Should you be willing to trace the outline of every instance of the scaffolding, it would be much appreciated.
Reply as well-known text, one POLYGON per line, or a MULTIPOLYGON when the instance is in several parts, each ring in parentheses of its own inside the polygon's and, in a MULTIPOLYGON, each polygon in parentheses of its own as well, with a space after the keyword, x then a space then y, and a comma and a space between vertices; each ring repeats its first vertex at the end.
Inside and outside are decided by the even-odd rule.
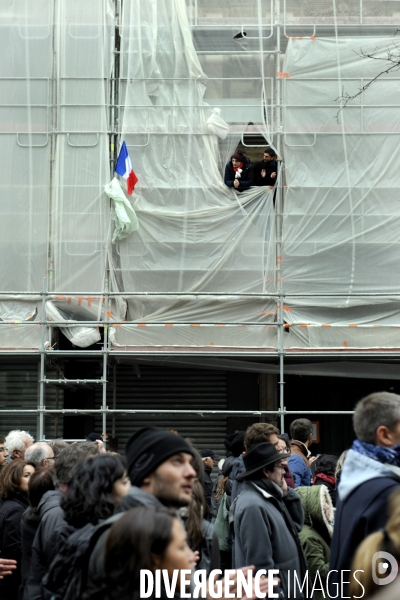
MULTIPOLYGON (((396 192, 400 185, 395 155, 400 129, 397 117, 399 80, 394 73, 381 77, 376 85, 343 108, 335 99, 343 91, 351 94, 377 75, 379 61, 365 61, 357 51, 374 52, 380 60, 390 50, 400 17, 400 2, 367 0, 341 1, 249 0, 240 3, 240 17, 235 4, 203 0, 161 0, 154 2, 111 0, 87 2, 57 0, 15 5, 0 0, 8 59, 0 74, 3 151, 3 271, 0 298, 0 356, 40 356, 38 405, 36 411, 0 409, 0 414, 38 414, 37 439, 44 439, 46 415, 101 414, 104 437, 120 414, 146 414, 147 410, 109 408, 107 399, 108 373, 113 360, 120 358, 212 361, 229 360, 234 369, 240 358, 261 372, 279 372, 279 405, 276 410, 245 411, 205 410, 201 413, 280 418, 282 431, 286 414, 313 414, 308 410, 286 411, 284 391, 287 357, 399 358, 399 284, 392 268, 398 263, 396 192), (141 225, 136 235, 112 245, 114 211, 104 194, 104 185, 112 178, 120 140, 125 138, 141 188, 132 202, 141 225), (280 155, 276 188, 253 188, 239 197, 223 184, 223 167, 239 143, 253 159, 268 142, 280 155), (46 408, 46 387, 92 385, 103 389, 100 409, 46 408), (102 365, 102 376, 91 380, 46 376, 47 364, 70 356, 98 358, 102 365), (378 147, 382 162, 371 161, 379 176, 372 179, 367 169, 369 152, 378 147), (60 329, 77 349, 60 351, 55 344, 60 329), (21 194, 14 181, 25 164, 21 194), (210 180, 202 186, 197 164, 210 180), (163 16, 172 15, 167 26, 163 16)), ((151 409, 152 415, 178 412, 151 409)), ((352 411, 322 411, 331 414, 348 414, 352 411)), ((199 414, 188 407, 179 414, 199 414)))

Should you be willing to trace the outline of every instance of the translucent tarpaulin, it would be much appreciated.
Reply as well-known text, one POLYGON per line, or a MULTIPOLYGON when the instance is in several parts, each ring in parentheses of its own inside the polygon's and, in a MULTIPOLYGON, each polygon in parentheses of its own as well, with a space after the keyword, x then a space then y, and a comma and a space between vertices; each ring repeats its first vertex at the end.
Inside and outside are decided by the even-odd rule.
MULTIPOLYGON (((179 324, 230 324, 215 331, 182 326, 146 328, 126 325, 115 329, 113 340, 119 345, 248 346, 273 346, 273 335, 267 335, 261 324, 275 320, 274 302, 260 295, 273 288, 275 250, 272 192, 269 188, 254 188, 240 194, 223 184, 221 155, 231 155, 240 138, 237 128, 246 131, 247 119, 233 111, 221 114, 234 122, 233 133, 229 134, 228 125, 206 100, 209 83, 195 50, 183 0, 160 0, 152 3, 131 2, 124 4, 121 32, 121 60, 122 136, 126 141, 134 168, 140 179, 132 201, 141 227, 136 233, 119 243, 123 289, 130 292, 160 292, 158 296, 127 297, 129 320, 142 323, 179 324), (242 326, 247 322, 258 323, 254 328, 242 326)), ((258 71, 258 113, 261 129, 261 96, 262 82, 258 71)), ((245 67, 235 60, 238 77, 245 76, 245 67)), ((232 102, 240 96, 232 94, 232 102)))
POLYGON ((10 348, 14 334, 15 348, 38 348, 43 342, 39 324, 45 316, 51 327, 60 327, 74 345, 85 347, 100 338, 98 320, 116 321, 110 338, 115 350, 148 347, 262 348, 266 350, 338 348, 398 348, 399 304, 399 196, 400 72, 386 73, 340 111, 339 95, 352 95, 387 67, 387 51, 395 51, 400 2, 366 0, 345 2, 248 0, 238 5, 217 0, 53 0, 0 0, 2 61, 0 65, 0 222, 2 257, 0 272, 0 348, 10 348), (223 184, 224 167, 239 143, 255 161, 269 141, 281 156, 277 189, 253 188, 240 194, 223 184), (129 199, 140 227, 118 242, 114 210, 103 188, 112 180, 116 150, 125 139, 139 183, 129 199), (41 294, 44 286, 48 296, 44 315, 41 294))
POLYGON ((400 292, 397 268, 400 258, 400 157, 398 151, 400 139, 400 76, 395 69, 381 77, 341 108, 339 97, 353 96, 387 67, 388 52, 396 51, 396 39, 318 39, 290 39, 286 53, 284 66, 285 144, 286 189, 284 205, 282 265, 284 291, 287 295, 285 319, 293 326, 285 339, 287 346, 315 347, 326 346, 353 347, 398 346, 397 332, 374 328, 370 326, 399 324, 399 298, 384 295, 400 292), (301 294, 306 292, 312 297, 294 298, 290 294, 301 294), (374 293, 383 295, 372 299, 361 295, 374 293))

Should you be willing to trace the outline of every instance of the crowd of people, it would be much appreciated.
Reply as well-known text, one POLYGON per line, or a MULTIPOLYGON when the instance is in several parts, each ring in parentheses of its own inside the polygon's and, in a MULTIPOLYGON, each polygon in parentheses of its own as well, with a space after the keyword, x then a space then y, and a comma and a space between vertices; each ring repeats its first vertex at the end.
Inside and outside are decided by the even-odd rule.
POLYGON ((340 457, 325 454, 312 456, 313 424, 305 417, 290 423, 290 435, 280 432, 274 424, 254 423, 245 431, 236 431, 225 438, 226 457, 222 458, 211 448, 198 448, 175 431, 149 426, 132 433, 125 448, 125 457, 106 450, 100 436, 92 433, 87 441, 69 444, 60 439, 35 443, 30 433, 17 429, 0 438, 0 599, 7 600, 135 600, 141 598, 142 572, 165 575, 145 598, 190 597, 197 575, 204 573, 209 585, 201 597, 239 598, 236 584, 242 575, 250 578, 244 598, 256 598, 257 573, 273 574, 258 581, 262 595, 280 598, 372 598, 394 600, 400 593, 397 577, 400 558, 400 396, 381 391, 359 401, 352 416, 356 440, 340 457), (213 481, 213 470, 218 459, 218 473, 213 481), (216 572, 220 573, 220 581, 213 579, 216 572), (171 592, 173 581, 179 585, 171 592))
POLYGON ((264 150, 263 159, 252 166, 249 158, 245 156, 241 150, 237 150, 232 156, 225 168, 225 172, 224 181, 227 186, 234 188, 238 193, 248 189, 252 186, 265 186, 274 187, 277 181, 278 168, 276 152, 270 146, 264 150))

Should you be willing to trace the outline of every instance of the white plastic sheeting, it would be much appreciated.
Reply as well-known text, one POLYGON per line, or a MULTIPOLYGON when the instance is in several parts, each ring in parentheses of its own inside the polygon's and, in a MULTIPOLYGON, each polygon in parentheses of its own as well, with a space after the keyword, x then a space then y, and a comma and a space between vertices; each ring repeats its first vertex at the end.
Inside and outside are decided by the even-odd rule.
POLYGON ((389 52, 397 52, 395 39, 354 38, 350 39, 332 39, 307 38, 289 40, 283 71, 284 80, 286 193, 284 207, 282 265, 284 291, 287 295, 285 318, 293 326, 285 339, 287 346, 316 347, 399 347, 397 330, 383 330, 374 326, 400 324, 400 297, 384 297, 399 292, 398 266, 400 259, 400 157, 398 150, 400 139, 400 80, 398 71, 394 70, 380 78, 338 112, 341 105, 336 99, 344 94, 353 95, 388 66, 386 59, 389 52), (360 296, 374 292, 383 295, 373 299, 360 296), (289 295, 306 293, 312 297, 294 298, 289 295), (373 54, 375 58, 362 58, 361 54, 373 54))
MULTIPOLYGON (((135 0, 124 4, 121 32, 121 95, 123 107, 122 136, 126 141, 133 165, 140 180, 132 200, 140 225, 139 231, 120 243, 121 275, 125 292, 160 292, 159 296, 142 296, 127 298, 129 320, 142 323, 179 324, 242 324, 214 330, 176 325, 172 327, 140 327, 125 325, 114 330, 113 339, 117 345, 145 346, 166 345, 201 346, 273 346, 273 335, 267 335, 264 327, 244 327, 245 322, 263 323, 275 320, 274 304, 263 296, 274 278, 275 248, 272 193, 269 188, 254 188, 240 194, 224 185, 218 156, 232 153, 239 140, 239 134, 228 135, 229 126, 205 99, 208 81, 194 48, 183 0, 161 0, 145 3, 135 0), (240 297, 240 293, 256 295, 240 297)), ((232 112, 232 119, 245 131, 248 124, 232 112)))
POLYGON ((400 3, 351 0, 347 2, 249 0, 243 5, 205 0, 37 0, 0 0, 0 191, 0 290, 8 294, 0 298, 0 348, 37 348, 41 343, 43 277, 47 276, 47 318, 81 348, 100 339, 96 320, 127 321, 113 328, 111 338, 114 348, 161 346, 255 348, 310 348, 399 348, 399 198, 400 75, 396 70, 380 78, 339 113, 338 95, 354 93, 387 66, 385 61, 359 57, 361 50, 383 60, 397 38, 351 37, 339 34, 323 39, 318 27, 367 23, 395 24, 400 3), (255 187, 240 195, 222 183, 225 164, 245 134, 257 133, 274 144, 282 158, 283 212, 277 232, 272 190, 255 187), (126 141, 139 182, 130 200, 140 227, 118 243, 113 210, 103 188, 114 177, 110 170, 115 134, 126 141), (282 43, 291 27, 304 25, 304 35, 282 43), (277 325, 281 304, 287 326, 281 336, 277 325), (138 294, 134 296, 107 298, 114 291, 138 294), (114 38, 117 25, 121 44, 114 38), (10 324, 22 320, 31 324, 10 324))

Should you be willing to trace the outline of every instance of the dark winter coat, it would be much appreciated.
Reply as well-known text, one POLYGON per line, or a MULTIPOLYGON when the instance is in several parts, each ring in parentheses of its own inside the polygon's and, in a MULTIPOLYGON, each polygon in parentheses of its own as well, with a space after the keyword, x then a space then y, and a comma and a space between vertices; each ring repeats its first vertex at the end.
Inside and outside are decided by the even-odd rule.
MULTIPOLYGON (((350 570, 355 551, 364 538, 384 527, 388 519, 388 497, 400 485, 400 468, 385 464, 361 454, 353 450, 349 450, 344 463, 338 487, 338 496, 335 517, 335 524, 331 547, 330 569, 339 571, 344 570, 350 570)), ((334 594, 338 580, 333 572, 329 579, 331 596, 334 594)), ((346 585, 343 592, 348 595, 346 585)))
POLYGON ((204 471, 204 495, 205 499, 208 509, 212 508, 211 507, 211 499, 213 486, 213 482, 211 478, 211 476, 212 468, 205 466, 204 471))
POLYGON ((12 574, 0 579, 0 596, 1 600, 16 600, 18 597, 18 593, 21 577, 21 571, 20 567, 21 561, 21 534, 20 532, 22 516, 28 505, 27 496, 17 492, 8 498, 4 499, 0 508, 0 550, 2 558, 13 559, 17 561, 17 568, 12 574))
POLYGON ((249 188, 253 183, 253 175, 251 163, 249 159, 244 156, 244 163, 243 163, 241 176, 239 179, 240 185, 236 189, 234 185, 235 176, 235 172, 231 161, 226 165, 225 172, 224 181, 227 186, 233 188, 239 192, 243 191, 249 188))
POLYGON ((21 551, 22 555, 21 560, 21 584, 19 590, 19 599, 21 600, 23 597, 24 590, 29 573, 31 562, 33 542, 40 522, 40 518, 37 510, 28 507, 23 514, 21 521, 21 551))
MULTIPOLYGON (((299 542, 288 526, 283 514, 282 503, 286 507, 292 522, 292 528, 299 532, 303 526, 304 516, 300 498, 294 490, 288 488, 286 496, 282 497, 280 489, 274 484, 276 491, 273 495, 262 489, 254 482, 244 480, 243 490, 237 500, 234 515, 235 543, 235 568, 247 565, 255 565, 255 570, 262 569, 279 569, 280 586, 284 597, 288 598, 288 571, 292 579, 294 570, 302 581, 305 575, 305 559, 299 542)), ((297 587, 297 598, 305 598, 297 587)), ((290 591, 293 593, 293 584, 290 591)))
POLYGON ((48 568, 56 555, 63 540, 73 529, 67 523, 64 518, 64 513, 60 505, 60 501, 62 492, 59 490, 50 490, 44 494, 38 506, 38 512, 40 523, 36 533, 32 548, 32 556, 31 565, 25 587, 23 598, 25 600, 41 600, 41 581, 48 568))
POLYGON ((315 590, 312 595, 313 600, 322 600, 327 597, 326 587, 326 580, 329 570, 330 548, 330 544, 333 531, 333 506, 330 497, 328 488, 322 484, 318 486, 304 487, 299 487, 295 490, 300 496, 304 512, 304 525, 299 535, 306 557, 310 578, 311 585, 315 581, 315 590), (329 505, 330 509, 330 520, 328 521, 324 507, 325 503, 329 505), (321 582, 325 589, 325 592, 317 589, 321 587, 321 582))
POLYGON ((274 186, 277 180, 278 170, 278 165, 276 159, 269 162, 263 160, 256 163, 253 168, 253 172, 254 180, 253 185, 258 186, 274 186), (266 170, 266 176, 264 177, 261 176, 261 171, 266 170), (272 179, 271 174, 275 172, 276 176, 272 179))

